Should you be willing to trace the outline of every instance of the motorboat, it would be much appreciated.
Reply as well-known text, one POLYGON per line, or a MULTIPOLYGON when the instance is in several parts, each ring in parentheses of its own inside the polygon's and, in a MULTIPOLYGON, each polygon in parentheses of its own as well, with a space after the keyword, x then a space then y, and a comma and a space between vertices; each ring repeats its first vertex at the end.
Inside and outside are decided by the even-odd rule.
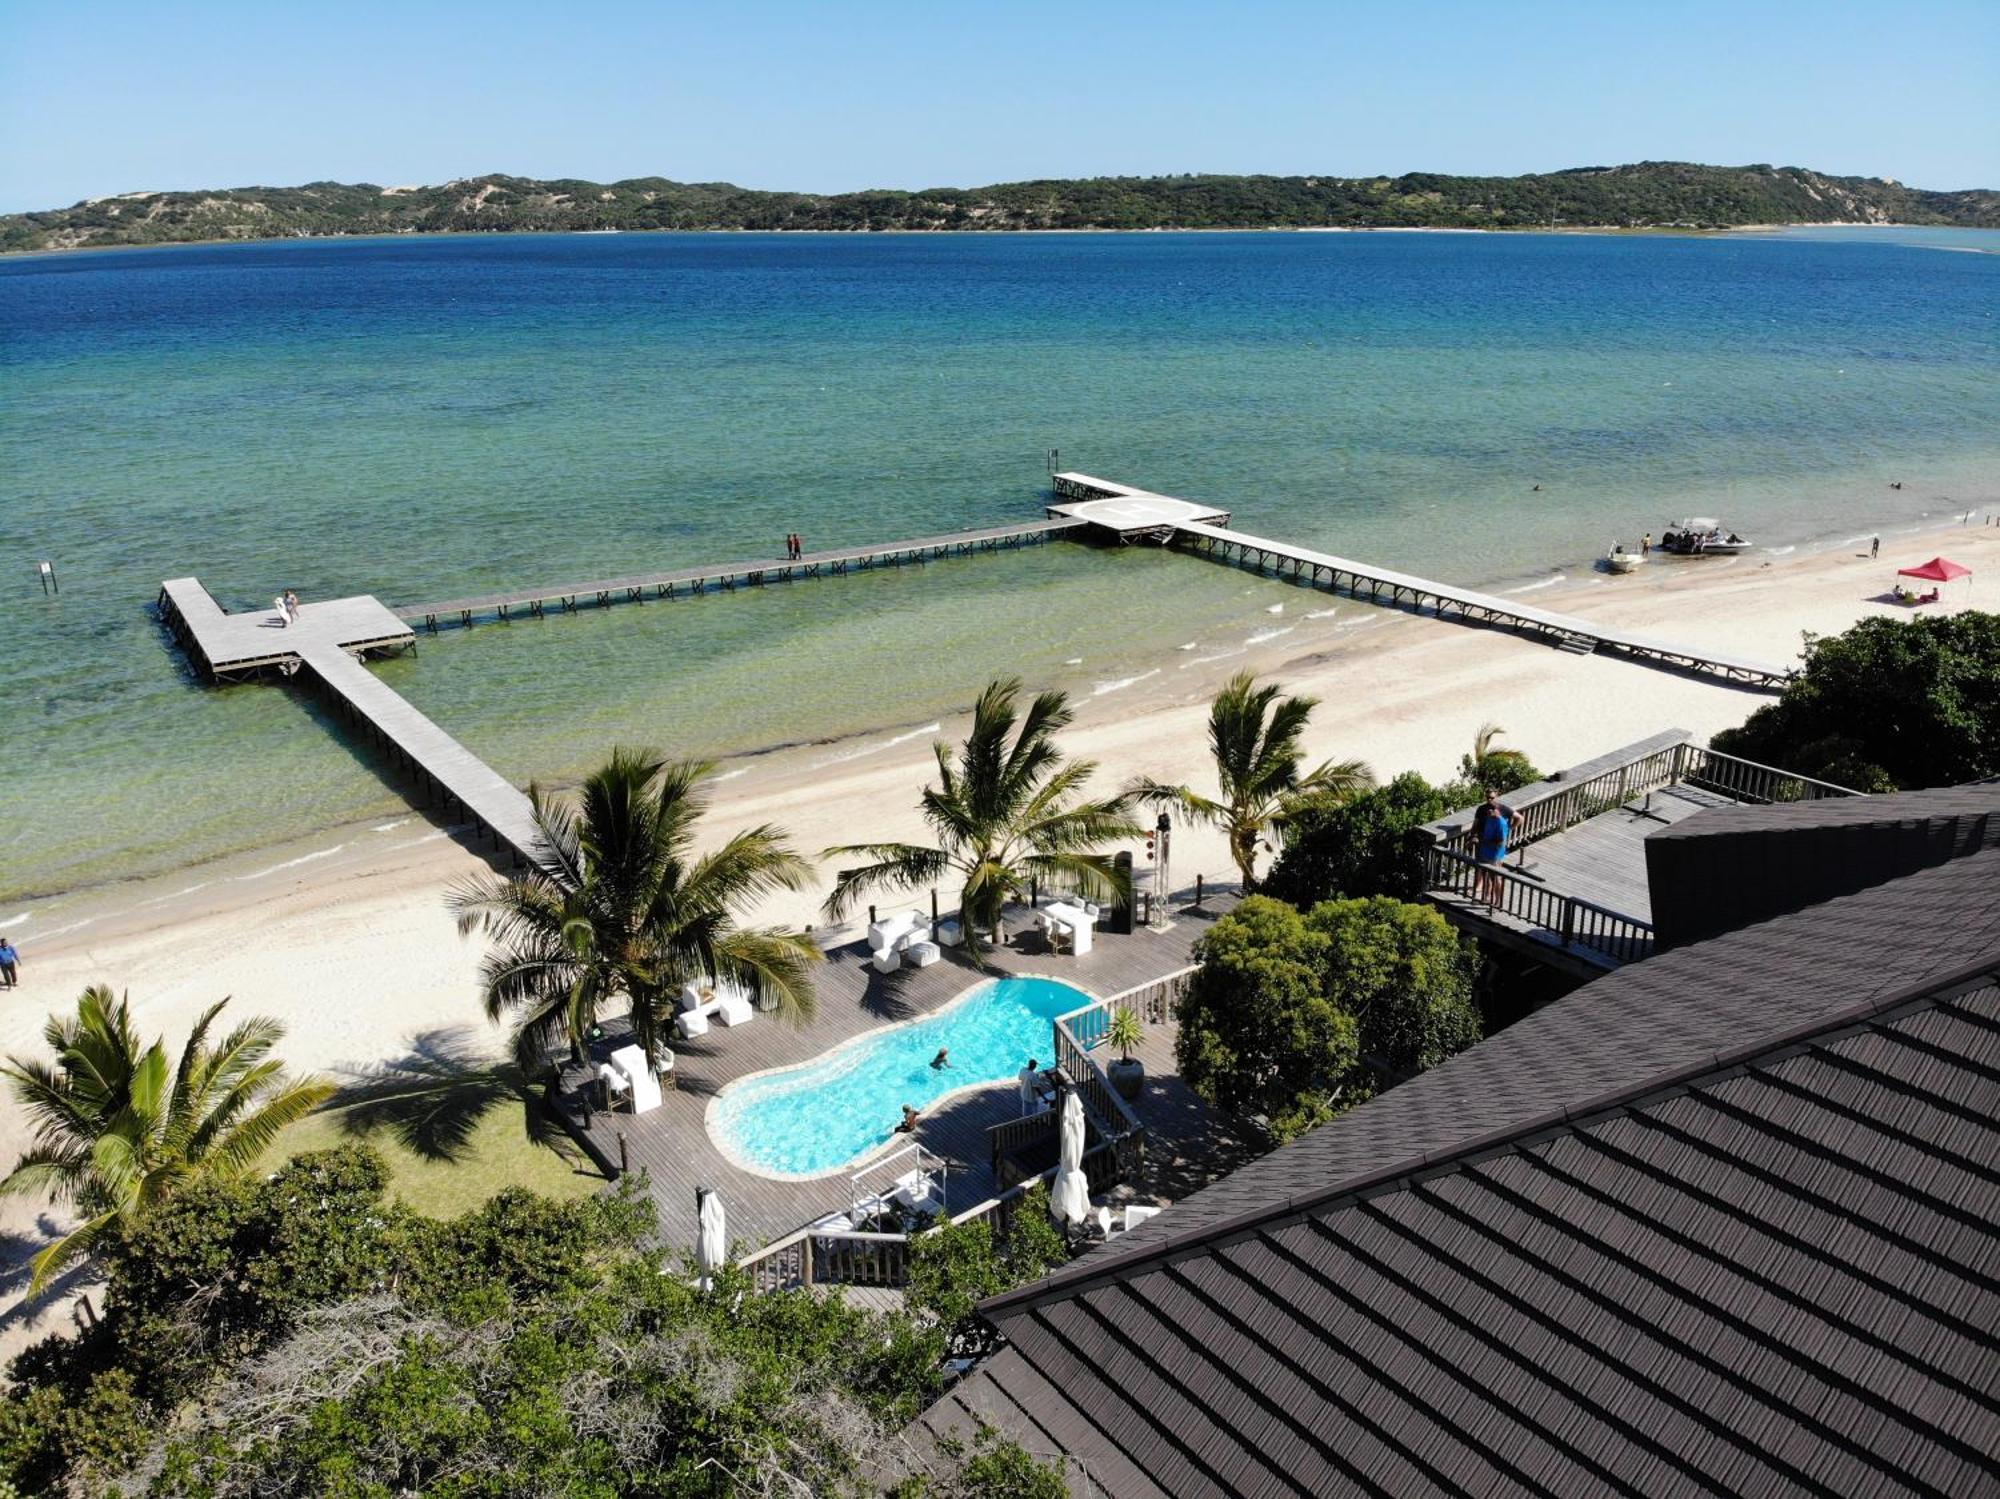
POLYGON ((1631 573, 1647 559, 1642 552, 1628 549, 1621 543, 1615 543, 1606 558, 1607 567, 1614 573, 1623 574, 1631 573))
POLYGON ((1677 555, 1739 555, 1751 549, 1754 544, 1733 531, 1725 529, 1717 519, 1705 517, 1692 517, 1672 523, 1664 532, 1659 543, 1660 550, 1677 555))

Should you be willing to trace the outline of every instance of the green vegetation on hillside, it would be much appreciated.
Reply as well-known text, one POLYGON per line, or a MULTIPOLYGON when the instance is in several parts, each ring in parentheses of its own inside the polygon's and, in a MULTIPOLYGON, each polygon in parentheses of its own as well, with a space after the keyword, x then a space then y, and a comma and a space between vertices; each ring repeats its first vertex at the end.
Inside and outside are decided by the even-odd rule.
POLYGON ((299 187, 126 193, 48 211, 0 217, 0 249, 16 251, 212 240, 419 233, 623 230, 973 230, 1369 227, 1540 228, 1550 227, 1715 228, 1767 223, 1887 223, 2000 227, 2000 191, 1931 192, 1873 178, 1831 177, 1802 168, 1649 162, 1515 177, 1459 177, 1424 173, 1368 178, 1188 175, 1021 182, 966 189, 872 190, 835 195, 758 191, 723 183, 687 184, 654 177, 606 184, 490 175, 421 188, 318 182, 299 187))

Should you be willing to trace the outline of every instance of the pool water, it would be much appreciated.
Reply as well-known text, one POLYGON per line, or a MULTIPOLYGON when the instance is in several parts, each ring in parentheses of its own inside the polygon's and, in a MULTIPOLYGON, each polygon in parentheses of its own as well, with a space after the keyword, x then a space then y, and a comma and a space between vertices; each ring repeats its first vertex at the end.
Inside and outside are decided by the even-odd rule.
POLYGON ((972 1085, 1012 1078, 1030 1058, 1052 1065, 1052 1019, 1093 1002, 1093 996, 1060 981, 1031 977, 1010 977, 983 982, 924 1019, 859 1036, 807 1063, 743 1079, 724 1088, 708 1110, 707 1125, 720 1148, 737 1162, 773 1176, 807 1177, 836 1172, 892 1140, 905 1103, 923 1111, 946 1094, 972 1085), (949 1049, 950 1066, 936 1070, 929 1065, 942 1047, 949 1049))

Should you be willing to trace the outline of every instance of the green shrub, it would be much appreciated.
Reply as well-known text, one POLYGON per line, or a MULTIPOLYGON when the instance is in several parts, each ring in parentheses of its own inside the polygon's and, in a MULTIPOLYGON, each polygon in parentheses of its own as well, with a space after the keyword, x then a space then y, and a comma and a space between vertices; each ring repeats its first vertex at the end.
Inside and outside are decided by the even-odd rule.
POLYGON ((1286 844, 1264 884, 1265 893, 1305 909, 1325 899, 1384 895, 1405 900, 1414 899, 1423 889, 1423 854, 1429 840, 1415 830, 1478 801, 1479 788, 1459 781, 1434 787, 1416 772, 1406 772, 1384 786, 1339 803, 1318 804, 1301 813, 1289 829, 1286 844))
POLYGON ((2000 615, 1966 610, 1957 614, 1865 619, 1839 636, 1808 638, 1804 665, 1777 701, 1757 710, 1743 725, 1713 737, 1718 751, 1867 792, 1958 784, 2000 774, 2000 615))

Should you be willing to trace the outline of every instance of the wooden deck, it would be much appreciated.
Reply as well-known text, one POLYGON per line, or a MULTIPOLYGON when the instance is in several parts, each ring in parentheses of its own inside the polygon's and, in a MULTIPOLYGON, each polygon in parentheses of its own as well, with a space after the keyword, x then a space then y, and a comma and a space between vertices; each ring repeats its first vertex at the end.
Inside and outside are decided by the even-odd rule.
POLYGON ((275 671, 290 674, 308 645, 370 654, 409 649, 416 643, 413 630, 371 595, 304 604, 297 624, 288 626, 274 608, 233 613, 225 612, 197 579, 189 577, 164 581, 157 603, 158 617, 200 674, 211 681, 231 681, 275 671))
POLYGON ((1081 529, 1083 521, 1054 515, 1041 520, 854 547, 806 552, 797 559, 757 559, 684 568, 667 572, 496 593, 397 608, 396 617, 434 631, 445 625, 468 626, 482 619, 505 621, 519 615, 532 618, 589 607, 672 598, 712 590, 801 580, 887 566, 901 566, 1025 545, 1081 529))
MULTIPOLYGON (((1496 908, 1457 890, 1438 888, 1424 892, 1457 927, 1586 978, 1613 969, 1634 958, 1628 943, 1598 942, 1587 932, 1565 939, 1549 921, 1555 905, 1511 898, 1522 880, 1554 894, 1582 901, 1651 928, 1651 908, 1643 840, 1652 832, 1712 807, 1733 805, 1735 799, 1715 791, 1682 784, 1651 791, 1526 846, 1504 864, 1512 909, 1496 908)), ((1643 943, 1650 952, 1650 930, 1643 943)))
MULTIPOLYGON (((755 1071, 806 1061, 869 1029, 931 1013, 989 975, 1031 974, 1060 979, 1105 998, 1157 980, 1188 966, 1190 945, 1235 898, 1211 892, 1202 912, 1178 911, 1171 931, 1099 934, 1092 952, 1079 959, 1047 953, 1025 910, 1010 913, 1008 946, 990 954, 991 970, 982 975, 958 949, 927 968, 876 974, 861 944, 834 949, 817 978, 818 1015, 797 1029, 763 1013, 738 1028, 713 1027, 704 1037, 674 1043, 676 1086, 665 1091, 662 1107, 641 1116, 594 1111, 579 1137, 602 1166, 645 1171, 665 1244, 678 1249, 694 1240, 696 1188, 713 1187, 723 1196, 732 1239, 744 1250, 762 1245, 851 1202, 846 1174, 800 1182, 775 1180, 739 1169, 715 1147, 704 1122, 709 1103, 727 1083, 755 1071)), ((1248 1148, 1218 1124, 1173 1072, 1171 1025, 1152 1025, 1142 1054, 1150 1075, 1138 1107, 1149 1134, 1144 1196, 1174 1197, 1206 1180, 1248 1148)), ((916 1142, 948 1162, 949 1210, 961 1212, 995 1195, 986 1135, 988 1127, 1018 1115, 1018 1093, 1011 1078, 962 1094, 922 1116, 916 1142)), ((606 1053, 623 1042, 622 1026, 596 1048, 606 1053)), ((884 1122, 892 1122, 902 1100, 883 1099, 884 1122)))

